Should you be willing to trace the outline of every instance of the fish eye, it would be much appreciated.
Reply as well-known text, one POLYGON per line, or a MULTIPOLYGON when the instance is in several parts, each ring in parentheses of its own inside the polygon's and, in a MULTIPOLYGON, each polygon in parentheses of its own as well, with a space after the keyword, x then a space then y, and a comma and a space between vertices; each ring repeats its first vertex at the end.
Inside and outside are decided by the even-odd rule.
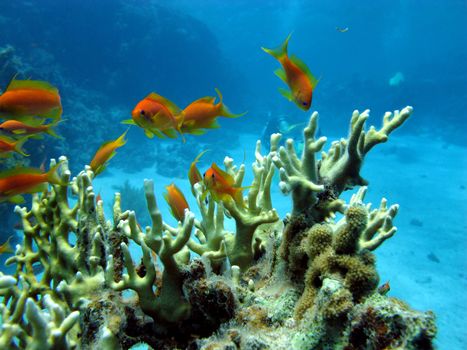
POLYGON ((142 111, 141 109, 140 114, 144 116, 145 115, 145 111, 143 109, 142 111))
POLYGON ((214 180, 215 175, 213 174, 211 176, 214 180))
POLYGON ((302 105, 306 106, 307 104, 307 102, 302 102, 302 105))

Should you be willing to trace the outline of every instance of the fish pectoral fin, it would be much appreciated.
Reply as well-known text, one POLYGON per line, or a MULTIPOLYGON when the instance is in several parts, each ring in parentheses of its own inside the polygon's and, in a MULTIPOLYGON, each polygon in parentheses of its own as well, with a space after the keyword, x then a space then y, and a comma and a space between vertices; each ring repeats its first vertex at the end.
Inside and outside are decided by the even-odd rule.
POLYGON ((49 112, 44 115, 45 117, 50 118, 55 120, 59 120, 61 118, 62 112, 63 111, 61 107, 54 107, 56 108, 52 108, 49 112))
POLYGON ((152 131, 145 129, 144 132, 147 137, 151 139, 155 136, 155 132, 154 134, 152 131))
POLYGON ((281 94, 287 99, 290 101, 294 100, 293 99, 293 97, 291 91, 283 88, 280 88, 278 89, 281 94))
POLYGON ((281 68, 279 68, 274 71, 274 74, 278 77, 285 83, 287 83, 287 79, 285 71, 281 68))
POLYGON ((206 133, 206 130, 204 129, 195 129, 191 130, 185 133, 188 133, 194 135, 202 135, 206 133))
POLYGON ((125 120, 124 120, 120 123, 122 124, 133 125, 137 125, 133 119, 127 119, 125 120))
POLYGON ((174 139, 178 137, 177 131, 173 129, 168 129, 164 130, 161 130, 162 133, 168 137, 174 139))

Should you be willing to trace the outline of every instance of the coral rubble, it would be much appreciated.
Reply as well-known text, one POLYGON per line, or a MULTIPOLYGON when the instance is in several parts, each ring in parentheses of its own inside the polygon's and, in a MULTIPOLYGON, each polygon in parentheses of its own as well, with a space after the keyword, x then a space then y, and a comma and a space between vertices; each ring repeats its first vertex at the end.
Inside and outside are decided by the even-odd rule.
POLYGON ((304 132, 304 145, 301 157, 296 152, 293 140, 289 139, 279 148, 281 134, 272 135, 268 154, 262 154, 260 141, 256 146, 252 185, 242 187, 246 166, 235 166, 232 159, 225 157, 224 168, 236 180, 234 185, 249 190, 243 199, 227 197, 217 202, 208 197, 202 181, 191 188, 198 206, 199 217, 187 210, 182 221, 174 228, 164 221, 158 206, 152 180, 145 180, 144 192, 151 225, 141 228, 135 211, 122 211, 120 193, 115 196, 112 221, 105 218, 102 200, 97 201, 92 184, 94 175, 89 167, 72 179, 65 157, 59 159, 62 182, 51 186, 49 191, 33 196, 31 209, 16 207, 15 211, 21 218, 24 236, 14 255, 6 261, 17 269, 12 275, 0 275, 2 326, 0 332, 0 347, 6 349, 127 349, 141 342, 155 349, 418 349, 430 349, 436 332, 434 314, 413 311, 403 302, 378 291, 379 278, 372 252, 397 231, 393 223, 399 208, 383 199, 377 209, 363 203, 368 183, 360 174, 365 156, 376 145, 387 141, 389 134, 405 122, 413 112, 411 107, 384 115, 382 128, 364 130, 369 111, 353 113, 348 138, 333 142, 327 151, 321 151, 327 141, 325 137, 316 138, 318 114, 314 112, 304 132), (293 211, 282 220, 273 207, 271 191, 275 169, 279 169, 281 191, 292 195, 293 211), (348 203, 339 198, 342 192, 360 186, 348 203), (235 232, 228 232, 223 225, 226 217, 235 220, 235 232), (34 274, 34 267, 43 266, 43 274, 34 274))

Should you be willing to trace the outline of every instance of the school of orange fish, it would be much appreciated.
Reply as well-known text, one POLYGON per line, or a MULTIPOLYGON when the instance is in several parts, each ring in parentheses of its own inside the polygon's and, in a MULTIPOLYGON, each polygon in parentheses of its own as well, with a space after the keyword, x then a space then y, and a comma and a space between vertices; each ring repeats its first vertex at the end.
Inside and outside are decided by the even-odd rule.
MULTIPOLYGON (((58 89, 47 82, 30 80, 18 80, 14 77, 0 96, 0 117, 5 120, 0 125, 0 157, 8 157, 14 152, 28 156, 23 147, 29 138, 41 138, 43 134, 59 137, 53 128, 61 122, 62 106, 58 89)), ((121 123, 139 126, 147 137, 174 138, 181 137, 185 141, 185 134, 198 135, 204 134, 208 129, 219 128, 217 117, 237 118, 245 114, 234 114, 224 105, 221 91, 215 89, 219 99, 216 104, 216 97, 209 96, 201 98, 191 103, 183 110, 170 100, 153 92, 137 103, 131 113, 131 118, 121 123)), ((282 95, 305 111, 311 107, 313 92, 318 82, 303 62, 295 57, 289 57, 287 50, 290 34, 282 45, 275 49, 261 48, 278 60, 282 67, 274 72, 280 79, 288 85, 289 89, 279 89, 282 95)), ((46 172, 42 169, 18 167, 0 172, 0 202, 8 201, 21 204, 24 200, 23 195, 46 191, 49 183, 63 185, 57 173, 60 163, 46 172)), ((192 163, 188 172, 188 178, 193 189, 198 182, 203 185, 203 200, 209 194, 213 201, 223 201, 232 199, 238 203, 242 203, 242 192, 245 188, 236 187, 233 177, 213 163, 202 176, 196 165, 205 150, 192 163)), ((128 129, 116 139, 103 143, 99 148, 90 162, 90 166, 95 175, 101 174, 110 160, 116 153, 116 149, 125 145, 128 129)), ((174 217, 179 221, 183 220, 185 209, 189 209, 186 198, 175 184, 168 185, 164 196, 174 217)), ((13 252, 8 239, 0 248, 0 253, 13 252)))

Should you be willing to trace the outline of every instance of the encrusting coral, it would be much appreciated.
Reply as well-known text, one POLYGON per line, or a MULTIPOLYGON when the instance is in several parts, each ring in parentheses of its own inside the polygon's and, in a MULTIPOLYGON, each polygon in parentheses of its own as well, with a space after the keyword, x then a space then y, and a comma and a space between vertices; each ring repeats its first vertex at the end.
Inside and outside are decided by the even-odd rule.
POLYGON ((393 221, 398 211, 398 205, 388 206, 385 198, 375 210, 363 202, 368 182, 359 175, 364 158, 374 146, 387 140, 389 134, 405 122, 413 112, 410 106, 400 111, 385 114, 381 129, 363 128, 370 112, 353 112, 348 138, 333 142, 328 152, 322 151, 326 137, 316 138, 318 113, 313 113, 304 132, 304 147, 300 159, 290 138, 279 148, 281 134, 272 134, 269 152, 263 156, 259 140, 256 146, 252 186, 242 187, 246 166, 235 166, 229 157, 224 160, 225 169, 235 180, 235 186, 249 190, 243 199, 226 197, 216 203, 208 194, 206 202, 204 185, 201 181, 192 188, 199 208, 192 212, 186 209, 183 221, 173 228, 164 221, 156 200, 153 181, 145 180, 144 189, 151 225, 144 228, 138 224, 138 213, 121 210, 119 193, 115 196, 112 221, 106 220, 102 201, 97 201, 92 184, 94 175, 89 167, 72 179, 66 158, 59 158, 61 184, 53 184, 47 192, 34 195, 31 209, 16 207, 15 211, 21 218, 25 238, 7 264, 17 266, 13 276, 0 275, 2 326, 0 333, 0 347, 7 349, 127 349, 141 342, 158 349, 188 348, 193 349, 260 349, 346 349, 381 348, 430 349, 436 330, 433 314, 413 311, 396 299, 380 294, 377 290, 379 279, 372 252, 397 231, 393 221), (293 210, 284 220, 280 219, 272 204, 271 191, 275 169, 279 169, 281 191, 292 194, 293 210), (338 196, 356 186, 361 186, 347 204, 338 196), (227 232, 224 226, 226 217, 235 221, 235 232, 227 232), (34 274, 34 268, 39 265, 44 268, 43 274, 34 274), (137 250, 141 252, 141 261, 135 260, 137 250))

